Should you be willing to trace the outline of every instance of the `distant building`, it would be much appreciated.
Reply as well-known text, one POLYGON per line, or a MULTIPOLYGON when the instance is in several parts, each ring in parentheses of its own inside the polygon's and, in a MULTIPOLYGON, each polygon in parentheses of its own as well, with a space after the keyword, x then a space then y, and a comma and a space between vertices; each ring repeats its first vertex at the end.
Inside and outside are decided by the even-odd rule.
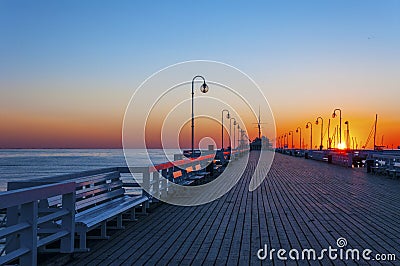
POLYGON ((267 137, 263 136, 260 138, 262 139, 258 138, 254 139, 250 144, 250 150, 262 150, 260 149, 266 150, 270 150, 272 149, 272 145, 270 141, 267 137))

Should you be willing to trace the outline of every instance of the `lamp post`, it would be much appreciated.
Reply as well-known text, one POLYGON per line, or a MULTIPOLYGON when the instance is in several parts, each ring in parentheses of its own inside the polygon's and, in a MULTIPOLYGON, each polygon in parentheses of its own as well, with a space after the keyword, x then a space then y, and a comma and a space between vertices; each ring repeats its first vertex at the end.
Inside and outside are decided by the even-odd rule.
POLYGON ((230 115, 229 110, 223 109, 221 113, 222 113, 221 126, 222 124, 221 139, 221 151, 225 150, 224 149, 224 123, 223 125, 224 117, 224 112, 227 112, 227 115, 226 116, 228 120, 230 117, 230 115))
POLYGON ((310 124, 310 149, 312 150, 313 149, 312 140, 312 123, 311 122, 307 122, 306 126, 306 130, 309 126, 310 124))
POLYGON ((191 88, 192 94, 192 108, 191 127, 191 157, 194 158, 194 83, 196 78, 200 78, 203 80, 203 84, 201 85, 200 89, 202 93, 207 93, 209 89, 207 85, 204 77, 199 75, 196 75, 192 80, 192 84, 191 88))
POLYGON ((286 133, 282 136, 283 138, 283 149, 287 148, 286 147, 286 133))
MULTIPOLYGON (((231 118, 230 119, 230 137, 231 139, 232 128, 232 124, 231 126, 232 119, 234 120, 234 127, 236 124, 236 120, 235 118, 231 118)), ((234 136, 233 147, 231 147, 231 151, 234 147, 235 145, 235 128, 234 130, 234 136)))
POLYGON ((240 137, 241 139, 240 132, 240 127, 239 123, 237 123, 238 137, 237 142, 238 140, 238 144, 237 147, 240 148, 240 137))
POLYGON ((246 130, 240 129, 240 144, 239 146, 243 149, 245 148, 244 139, 245 136, 246 138, 245 131, 246 130))
POLYGON ((335 109, 334 110, 332 116, 332 118, 334 118, 338 115, 336 115, 336 111, 339 111, 340 117, 339 130, 339 134, 340 138, 338 146, 339 145, 343 145, 341 144, 342 142, 342 136, 341 131, 342 133, 342 126, 341 128, 342 122, 342 113, 341 109, 337 108, 335 109))
POLYGON ((345 121, 345 125, 347 125, 346 136, 346 149, 350 149, 350 145, 349 130, 349 121, 345 121))
POLYGON ((301 139, 301 127, 297 127, 296 132, 297 133, 299 133, 299 142, 300 150, 302 150, 301 139))
POLYGON ((316 124, 317 126, 319 122, 319 118, 321 120, 321 135, 320 146, 320 150, 324 149, 323 148, 323 118, 319 116, 319 117, 318 116, 316 120, 316 124))
POLYGON ((289 131, 289 135, 291 135, 292 137, 292 143, 291 148, 293 149, 294 148, 293 139, 294 136, 293 135, 293 131, 289 131))
POLYGON ((288 142, 288 133, 285 133, 284 137, 285 135, 285 142, 286 140, 285 144, 285 148, 288 148, 289 147, 288 142))
POLYGON ((277 148, 280 148, 281 144, 280 140, 280 136, 279 135, 277 141, 278 139, 278 142, 277 145, 278 143, 277 148))

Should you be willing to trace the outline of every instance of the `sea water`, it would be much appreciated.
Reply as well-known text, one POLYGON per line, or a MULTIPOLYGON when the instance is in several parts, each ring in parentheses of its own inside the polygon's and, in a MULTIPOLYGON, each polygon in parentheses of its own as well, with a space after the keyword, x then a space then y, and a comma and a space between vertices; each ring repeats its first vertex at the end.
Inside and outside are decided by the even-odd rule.
MULTIPOLYGON (((5 191, 7 187, 7 182, 65 174, 95 169, 111 167, 123 167, 127 166, 125 159, 124 153, 122 149, 28 149, 17 149, 7 150, 0 150, 0 191, 5 191)), ((151 164, 159 164, 173 159, 173 154, 180 152, 176 150, 170 150, 152 149, 148 150, 138 149, 129 150, 129 162, 130 166, 147 166, 151 164)))

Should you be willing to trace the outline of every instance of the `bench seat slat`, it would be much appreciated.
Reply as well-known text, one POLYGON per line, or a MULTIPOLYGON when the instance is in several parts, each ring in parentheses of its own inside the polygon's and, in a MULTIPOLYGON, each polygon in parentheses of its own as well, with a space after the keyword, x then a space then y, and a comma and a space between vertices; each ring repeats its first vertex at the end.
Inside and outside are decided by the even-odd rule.
POLYGON ((180 183, 181 185, 186 186, 190 185, 194 183, 194 180, 186 180, 180 183))
POLYGON ((138 206, 148 200, 147 196, 132 197, 126 196, 125 197, 113 201, 107 202, 101 205, 95 210, 90 209, 84 213, 77 214, 76 218, 76 222, 78 226, 90 228, 119 214, 129 210, 134 207, 138 206))
POLYGON ((192 176, 188 177, 188 180, 199 180, 204 178, 206 176, 202 175, 194 175, 196 176, 192 176))

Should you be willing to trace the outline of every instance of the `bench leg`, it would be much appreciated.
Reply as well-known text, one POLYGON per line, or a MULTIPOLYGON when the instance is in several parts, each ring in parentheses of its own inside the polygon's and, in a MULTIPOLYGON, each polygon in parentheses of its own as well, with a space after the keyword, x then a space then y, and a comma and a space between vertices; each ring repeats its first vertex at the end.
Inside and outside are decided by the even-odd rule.
POLYGON ((140 214, 143 215, 147 215, 147 201, 143 203, 142 204, 142 209, 140 214))
POLYGON ((137 208, 133 207, 130 212, 130 220, 133 221, 137 221, 136 216, 136 210, 135 209, 137 208))
POLYGON ((115 229, 119 230, 121 229, 125 229, 125 227, 123 225, 123 216, 124 215, 121 214, 117 215, 116 220, 116 226, 109 226, 108 229, 115 229))
POLYGON ((105 221, 101 223, 100 232, 100 236, 87 236, 88 239, 108 239, 111 237, 107 236, 107 221, 105 221))
POLYGON ((82 231, 80 232, 78 232, 79 240, 79 248, 74 250, 77 252, 86 252, 91 251, 89 250, 91 249, 87 248, 86 243, 87 238, 86 236, 86 232, 82 231))
POLYGON ((103 221, 105 222, 102 222, 100 229, 100 238, 103 239, 108 239, 107 232, 107 221, 103 221))
POLYGON ((124 229, 123 222, 122 214, 121 214, 117 216, 117 224, 116 228, 119 229, 124 229))

